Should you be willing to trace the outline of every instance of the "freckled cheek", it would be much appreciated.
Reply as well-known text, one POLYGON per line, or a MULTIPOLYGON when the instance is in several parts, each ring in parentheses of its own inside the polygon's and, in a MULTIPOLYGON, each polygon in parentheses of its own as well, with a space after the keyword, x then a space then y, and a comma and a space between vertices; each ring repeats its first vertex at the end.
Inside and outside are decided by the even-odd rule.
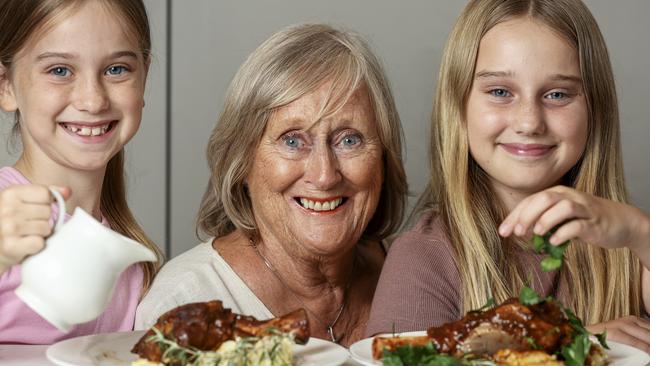
POLYGON ((261 160, 253 169, 257 169, 257 179, 259 180, 259 184, 266 186, 266 189, 274 193, 281 193, 289 188, 300 178, 303 162, 293 161, 275 157, 274 157, 261 160))
POLYGON ((555 135, 562 138, 571 150, 575 150, 576 154, 581 154, 585 148, 588 132, 588 119, 586 110, 580 110, 559 118, 553 119, 549 124, 555 135))
POLYGON ((501 111, 490 108, 479 106, 469 106, 467 112, 467 128, 470 139, 474 141, 493 139, 499 136, 507 126, 509 121, 507 115, 501 111))
POLYGON ((107 95, 113 107, 119 107, 127 111, 132 112, 141 111, 144 106, 144 90, 140 88, 127 88, 121 89, 115 89, 107 91, 107 95))
POLYGON ((383 172, 384 168, 381 153, 375 152, 368 156, 357 159, 352 159, 340 162, 341 172, 346 181, 350 182, 352 186, 356 188, 357 192, 372 200, 377 200, 380 194, 384 176, 383 172))

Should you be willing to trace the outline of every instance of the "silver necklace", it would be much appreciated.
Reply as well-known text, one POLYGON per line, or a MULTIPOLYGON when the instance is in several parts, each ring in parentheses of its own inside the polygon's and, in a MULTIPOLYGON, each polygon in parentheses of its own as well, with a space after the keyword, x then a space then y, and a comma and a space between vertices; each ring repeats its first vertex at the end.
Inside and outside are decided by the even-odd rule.
POLYGON ((353 260, 353 263, 347 283, 344 290, 343 299, 342 303, 333 322, 329 324, 324 321, 302 301, 299 297, 287 284, 280 274, 261 253, 256 243, 250 238, 249 242, 265 265, 284 287, 313 317, 315 319, 324 326, 332 342, 339 343, 346 334, 342 333, 337 338, 334 333, 334 327, 340 318, 346 306, 348 290, 351 284, 356 262, 356 254, 353 260))

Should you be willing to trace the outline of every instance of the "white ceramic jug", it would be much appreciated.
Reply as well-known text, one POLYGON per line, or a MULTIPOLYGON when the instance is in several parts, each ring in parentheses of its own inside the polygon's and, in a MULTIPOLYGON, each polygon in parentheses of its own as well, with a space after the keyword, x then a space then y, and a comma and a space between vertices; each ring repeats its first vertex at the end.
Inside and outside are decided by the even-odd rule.
POLYGON ((136 262, 156 260, 156 255, 146 247, 107 228, 78 206, 72 216, 64 225, 63 220, 66 212, 64 200, 58 191, 51 190, 57 202, 59 214, 54 228, 54 232, 46 241, 45 248, 40 252, 25 259, 22 265, 22 284, 15 290, 16 295, 42 317, 62 331, 68 332, 74 324, 85 323, 99 316, 110 302, 118 277, 130 265, 136 262))

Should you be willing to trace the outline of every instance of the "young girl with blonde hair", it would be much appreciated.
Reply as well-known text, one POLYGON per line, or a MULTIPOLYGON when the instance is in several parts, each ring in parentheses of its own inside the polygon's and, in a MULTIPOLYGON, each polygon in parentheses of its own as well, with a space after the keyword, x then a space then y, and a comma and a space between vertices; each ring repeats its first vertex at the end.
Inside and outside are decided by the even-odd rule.
POLYGON ((36 253, 44 247, 44 240, 52 231, 52 218, 64 213, 56 213, 48 187, 59 190, 66 198, 69 213, 79 206, 114 230, 129 237, 158 252, 156 245, 149 239, 135 220, 126 203, 123 162, 123 147, 138 131, 144 102, 144 93, 151 43, 146 10, 141 0, 122 0, 118 1, 44 0, 40 1, 0 0, 0 106, 4 111, 15 113, 15 132, 20 134, 23 152, 14 166, 0 168, 0 343, 48 344, 63 339, 93 333, 132 330, 136 306, 143 292, 152 280, 158 264, 148 262, 134 265, 122 273, 106 311, 95 320, 75 326, 69 333, 64 334, 35 313, 17 298, 14 291, 21 282, 20 263, 26 256, 36 253))
POLYGON ((598 26, 586 6, 578 0, 473 0, 467 5, 453 29, 443 55, 432 122, 431 179, 417 209, 421 219, 411 231, 402 235, 390 250, 375 295, 367 333, 420 330, 460 318, 468 310, 480 308, 491 297, 500 302, 517 295, 523 285, 529 283, 544 296, 556 296, 589 325, 591 332, 607 330, 608 338, 650 351, 650 323, 640 317, 650 309, 650 215, 628 204, 623 177, 616 92, 607 50, 598 26), (528 243, 532 233, 543 235, 557 227, 550 240, 554 246, 570 239, 564 266, 559 271, 541 272, 541 255, 535 254, 528 243))

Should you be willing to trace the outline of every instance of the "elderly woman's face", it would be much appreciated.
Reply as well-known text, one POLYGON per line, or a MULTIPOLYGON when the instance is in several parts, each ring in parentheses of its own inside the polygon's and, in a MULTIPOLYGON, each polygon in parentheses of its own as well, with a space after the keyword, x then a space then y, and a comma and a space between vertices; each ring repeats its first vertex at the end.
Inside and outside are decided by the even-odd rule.
POLYGON ((318 114, 326 100, 329 84, 324 86, 277 110, 269 120, 257 151, 247 180, 255 217, 263 239, 269 234, 284 244, 299 243, 298 247, 293 246, 291 250, 305 250, 316 255, 334 254, 342 249, 348 249, 357 242, 374 213, 377 206, 383 181, 383 150, 378 135, 374 115, 366 89, 361 88, 355 92, 346 105, 335 114, 316 122, 318 114))

